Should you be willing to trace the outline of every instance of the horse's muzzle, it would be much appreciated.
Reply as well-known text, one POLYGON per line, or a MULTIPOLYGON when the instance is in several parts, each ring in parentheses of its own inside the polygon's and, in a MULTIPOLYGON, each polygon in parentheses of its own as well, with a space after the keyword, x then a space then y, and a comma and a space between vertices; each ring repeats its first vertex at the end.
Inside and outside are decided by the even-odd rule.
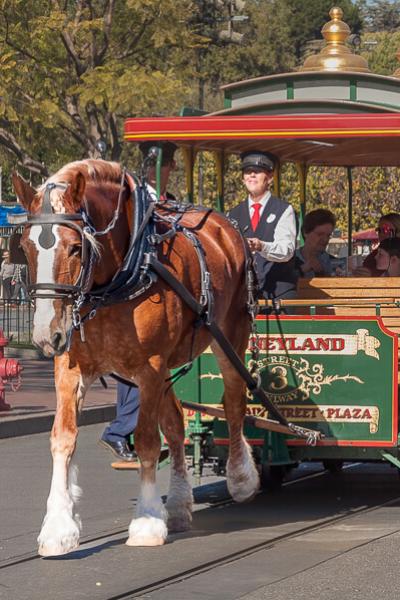
POLYGON ((67 344, 67 335, 62 331, 58 330, 52 333, 51 340, 45 340, 37 341, 33 340, 34 345, 43 352, 44 355, 49 358, 60 355, 66 350, 67 344))

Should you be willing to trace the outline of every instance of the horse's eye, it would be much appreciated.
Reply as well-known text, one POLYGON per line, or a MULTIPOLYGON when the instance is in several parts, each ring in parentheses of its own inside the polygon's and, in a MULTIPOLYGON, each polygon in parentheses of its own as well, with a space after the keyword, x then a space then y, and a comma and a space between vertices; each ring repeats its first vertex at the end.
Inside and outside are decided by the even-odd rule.
POLYGON ((68 255, 69 257, 74 256, 80 256, 82 248, 82 245, 79 243, 75 244, 73 244, 73 245, 69 247, 68 255))

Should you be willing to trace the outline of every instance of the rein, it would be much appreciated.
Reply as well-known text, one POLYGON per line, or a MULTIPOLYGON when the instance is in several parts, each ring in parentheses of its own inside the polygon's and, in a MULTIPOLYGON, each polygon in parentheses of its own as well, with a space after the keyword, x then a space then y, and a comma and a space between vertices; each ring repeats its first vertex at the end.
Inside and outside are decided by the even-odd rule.
MULTIPOLYGON (((182 217, 192 206, 174 206, 162 205, 164 216, 155 210, 159 205, 151 200, 145 186, 135 186, 134 226, 128 251, 122 265, 109 284, 97 289, 89 288, 96 259, 95 252, 88 238, 106 235, 115 227, 120 211, 125 170, 122 175, 117 205, 114 215, 105 229, 98 231, 94 228, 87 209, 75 214, 54 214, 50 202, 50 192, 56 188, 67 190, 67 184, 50 183, 46 186, 41 214, 28 216, 28 224, 43 225, 38 243, 44 248, 49 248, 56 242, 52 229, 53 225, 69 226, 80 234, 82 242, 81 267, 77 280, 74 285, 43 283, 30 285, 30 294, 39 298, 70 298, 74 300, 72 310, 72 327, 69 333, 67 351, 70 347, 73 330, 79 328, 82 342, 85 341, 83 324, 85 320, 94 318, 99 307, 135 298, 145 292, 158 277, 164 280, 196 315, 191 347, 193 351, 195 333, 200 326, 206 327, 235 369, 245 382, 250 391, 279 423, 289 428, 293 434, 306 439, 308 444, 315 445, 320 436, 319 432, 303 428, 288 422, 267 396, 261 385, 260 379, 247 370, 234 348, 213 319, 213 297, 211 279, 202 245, 195 232, 200 227, 186 228, 179 223, 182 217), (199 302, 186 288, 157 258, 156 246, 175 236, 179 231, 193 244, 199 262, 201 275, 201 290, 199 302), (156 233, 156 222, 164 222, 168 227, 164 234, 156 233), (86 305, 93 306, 82 318, 79 311, 86 305)), ((255 297, 255 282, 250 255, 246 246, 246 282, 248 295, 247 308, 252 321, 252 334, 257 336, 254 321, 257 309, 255 297)), ((193 359, 191 355, 188 362, 171 380, 171 384, 179 376, 190 369, 193 359)), ((209 209, 201 219, 201 225, 213 210, 209 209)))
POLYGON ((246 368, 233 347, 214 320, 210 319, 208 312, 202 304, 195 299, 192 295, 174 275, 155 257, 151 255, 150 260, 150 266, 177 294, 198 317, 202 319, 203 324, 208 330, 216 341, 232 365, 245 382, 247 387, 250 391, 279 423, 289 428, 291 432, 295 435, 306 439, 308 445, 315 445, 320 436, 320 432, 304 428, 289 422, 286 419, 269 399, 261 386, 261 382, 255 379, 252 375, 246 368))
POLYGON ((88 234, 92 233, 86 225, 82 226, 77 222, 84 222, 84 218, 82 213, 54 213, 50 201, 50 192, 55 189, 67 190, 68 184, 62 183, 49 183, 46 187, 43 200, 41 213, 37 215, 28 215, 27 220, 27 225, 42 225, 42 231, 38 239, 40 247, 47 249, 51 248, 55 242, 55 237, 53 231, 53 225, 63 226, 73 229, 79 233, 82 242, 81 267, 77 279, 74 284, 48 283, 43 283, 29 284, 28 291, 31 297, 55 299, 74 298, 81 294, 83 290, 87 288, 90 282, 93 265, 93 251, 92 246, 88 240, 88 234))
POLYGON ((145 254, 150 251, 153 243, 149 241, 155 232, 153 219, 155 207, 155 203, 150 197, 145 184, 141 185, 135 176, 134 200, 131 204, 132 208, 133 226, 129 248, 121 266, 108 284, 96 288, 92 287, 93 272, 98 258, 98 253, 95 243, 95 238, 106 235, 114 229, 121 212, 124 184, 126 180, 126 169, 122 170, 117 205, 107 226, 101 230, 96 229, 90 216, 86 200, 79 213, 54 213, 50 198, 51 192, 55 189, 66 191, 70 184, 49 182, 46 186, 40 213, 35 215, 28 214, 26 225, 41 225, 42 229, 38 241, 41 248, 48 249, 54 245, 56 240, 53 230, 53 225, 64 226, 74 230, 80 235, 82 247, 80 262, 80 271, 74 284, 52 283, 35 283, 27 287, 31 298, 40 298, 72 300, 72 327, 70 331, 68 349, 71 341, 73 329, 79 329, 82 341, 85 340, 83 325, 86 320, 94 318, 98 308, 135 298, 143 293, 152 285, 156 278, 154 274, 150 274, 145 264, 145 254), (86 306, 90 309, 81 317, 80 310, 86 306))

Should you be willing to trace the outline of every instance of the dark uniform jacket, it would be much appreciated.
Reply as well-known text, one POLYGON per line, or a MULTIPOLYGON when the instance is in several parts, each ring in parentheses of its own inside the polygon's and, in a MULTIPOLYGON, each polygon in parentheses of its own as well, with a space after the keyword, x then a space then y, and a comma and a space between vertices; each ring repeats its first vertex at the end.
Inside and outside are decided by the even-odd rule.
MULTIPOLYGON (((255 265, 260 291, 260 296, 267 298, 271 298, 278 297, 282 298, 289 294, 293 298, 293 293, 296 289, 296 277, 294 265, 294 257, 287 262, 273 262, 265 259, 257 251, 255 254, 255 265)), ((267 242, 273 242, 276 227, 280 219, 289 206, 289 204, 275 196, 271 195, 263 211, 258 225, 255 231, 253 231, 251 224, 247 199, 228 212, 228 216, 237 221, 245 237, 249 238, 254 237, 267 242), (273 213, 276 217, 271 223, 267 222, 268 216, 273 213)))

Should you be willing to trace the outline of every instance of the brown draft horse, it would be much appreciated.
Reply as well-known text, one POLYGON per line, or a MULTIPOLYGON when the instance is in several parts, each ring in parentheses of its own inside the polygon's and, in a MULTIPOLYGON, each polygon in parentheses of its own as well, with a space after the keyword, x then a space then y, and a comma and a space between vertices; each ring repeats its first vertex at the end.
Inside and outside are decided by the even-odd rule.
MULTIPOLYGON (((130 522, 127 546, 153 546, 163 544, 167 537, 167 526, 172 531, 185 531, 191 524, 192 495, 187 476, 184 452, 184 426, 181 407, 167 381, 169 370, 186 363, 192 351, 196 357, 211 344, 218 361, 224 381, 223 401, 230 434, 230 452, 227 467, 228 486, 233 499, 244 502, 254 495, 259 485, 259 478, 248 445, 243 436, 243 422, 246 404, 244 383, 204 327, 200 328, 193 341, 194 314, 161 278, 137 299, 101 308, 93 319, 85 323, 85 342, 75 330, 69 350, 66 342, 72 327, 72 300, 53 291, 76 283, 81 267, 82 237, 76 229, 64 225, 62 220, 86 207, 98 232, 106 229, 118 206, 121 210, 112 229, 89 242, 100 253, 91 275, 91 286, 101 286, 110 281, 120 265, 128 248, 132 217, 128 209, 134 183, 128 175, 122 184, 120 165, 99 160, 85 160, 67 164, 35 192, 20 176, 14 174, 14 186, 19 199, 33 218, 24 231, 21 243, 27 257, 31 278, 37 289, 32 340, 47 356, 55 356, 55 381, 57 396, 57 409, 51 435, 53 473, 46 514, 38 540, 40 554, 44 556, 61 555, 78 547, 81 524, 74 506, 80 491, 77 485, 76 470, 71 463, 77 440, 77 416, 89 386, 99 376, 113 372, 136 383, 140 391, 140 413, 135 436, 135 445, 141 464, 141 485, 136 517, 130 522), (168 498, 165 509, 156 488, 156 468, 160 450, 159 426, 167 439, 171 458, 171 472, 168 498), (44 225, 34 223, 35 215, 41 215, 46 201, 52 214, 60 215, 60 222, 44 225), (45 244, 41 237, 46 226, 45 244)), ((250 322, 246 309, 245 254, 241 236, 223 215, 213 212, 192 210, 185 213, 181 223, 188 227, 200 226, 196 234, 204 249, 214 292, 214 320, 243 359, 249 336, 250 322)), ((181 232, 160 244, 158 251, 159 259, 186 287, 198 300, 200 292, 200 267, 193 245, 181 232)))

